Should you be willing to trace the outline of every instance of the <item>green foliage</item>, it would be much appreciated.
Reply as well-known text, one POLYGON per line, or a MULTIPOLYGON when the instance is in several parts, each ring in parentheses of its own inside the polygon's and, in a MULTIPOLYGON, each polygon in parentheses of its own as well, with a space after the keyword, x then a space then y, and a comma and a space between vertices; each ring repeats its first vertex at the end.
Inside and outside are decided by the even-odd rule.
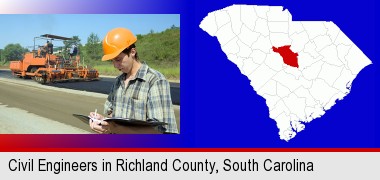
POLYGON ((5 61, 3 57, 3 49, 0 49, 0 62, 4 62, 5 61))
POLYGON ((152 68, 162 73, 167 79, 172 80, 179 80, 180 76, 180 67, 179 65, 175 66, 168 67, 162 66, 148 65, 152 68))
POLYGON ((141 61, 145 61, 149 66, 151 66, 166 68, 172 67, 179 66, 180 62, 180 28, 173 26, 171 28, 159 33, 152 33, 145 35, 137 35, 138 39, 136 44, 136 48, 141 61))
POLYGON ((95 33, 91 33, 89 37, 87 38, 87 42, 84 48, 84 52, 85 60, 88 64, 95 65, 100 63, 101 62, 101 58, 103 54, 102 47, 102 45, 99 38, 95 33))
MULTIPOLYGON (((178 81, 180 76, 180 68, 179 66, 167 67, 154 66, 148 65, 152 68, 162 73, 167 79, 172 80, 178 81)), ((102 75, 110 75, 115 76, 120 75, 121 72, 118 69, 114 68, 112 64, 102 63, 104 64, 94 66, 93 68, 97 70, 102 75)))
POLYGON ((26 52, 28 52, 28 49, 24 48, 19 44, 8 44, 1 53, 1 57, 3 61, 21 60, 23 59, 23 54, 26 52))
POLYGON ((68 55, 71 47, 74 43, 78 48, 78 55, 80 52, 80 48, 81 50, 82 44, 79 42, 81 41, 78 36, 73 36, 71 40, 67 40, 63 41, 64 45, 63 51, 62 51, 64 55, 68 55))
POLYGON ((98 70, 98 72, 102 75, 110 75, 115 76, 120 75, 121 72, 118 69, 114 68, 112 64, 110 65, 104 64, 102 65, 98 65, 94 66, 94 69, 98 70))
POLYGON ((9 69, 9 66, 10 62, 8 61, 1 61, 0 64, 0 69, 9 69))

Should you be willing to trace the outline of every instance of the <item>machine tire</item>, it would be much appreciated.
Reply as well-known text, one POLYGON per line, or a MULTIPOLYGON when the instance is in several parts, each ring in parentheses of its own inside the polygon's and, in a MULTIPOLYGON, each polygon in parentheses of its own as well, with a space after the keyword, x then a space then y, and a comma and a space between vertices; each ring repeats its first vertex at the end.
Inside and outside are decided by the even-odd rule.
POLYGON ((35 73, 33 72, 37 71, 38 68, 36 67, 32 67, 30 71, 31 73, 35 73))
POLYGON ((44 84, 46 84, 47 80, 47 76, 46 72, 43 72, 42 75, 42 79, 41 83, 44 84))
MULTIPOLYGON (((30 71, 31 73, 35 73, 33 72, 37 71, 38 68, 36 67, 32 67, 30 71)), ((31 79, 35 79, 34 75, 33 77, 32 75, 31 79)))
POLYGON ((41 84, 46 84, 47 82, 47 75, 45 71, 43 71, 39 74, 43 75, 39 77, 37 76, 34 77, 34 80, 41 84))

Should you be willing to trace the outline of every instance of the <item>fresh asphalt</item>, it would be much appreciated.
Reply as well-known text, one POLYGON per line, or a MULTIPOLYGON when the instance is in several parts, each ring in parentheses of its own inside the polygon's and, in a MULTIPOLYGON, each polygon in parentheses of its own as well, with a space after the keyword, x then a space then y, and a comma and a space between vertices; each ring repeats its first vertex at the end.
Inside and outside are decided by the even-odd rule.
MULTIPOLYGON (((93 92, 104 94, 108 94, 115 80, 115 77, 103 76, 101 76, 99 81, 80 81, 74 82, 72 81, 56 83, 50 83, 46 85, 55 87, 71 89, 84 91, 93 92)), ((180 83, 170 82, 171 92, 172 101, 174 105, 180 105, 180 83)), ((12 76, 12 75, 11 71, 7 70, 0 70, 0 77, 4 78, 13 79, 17 79, 21 80, 32 81, 31 79, 20 79, 12 76)))

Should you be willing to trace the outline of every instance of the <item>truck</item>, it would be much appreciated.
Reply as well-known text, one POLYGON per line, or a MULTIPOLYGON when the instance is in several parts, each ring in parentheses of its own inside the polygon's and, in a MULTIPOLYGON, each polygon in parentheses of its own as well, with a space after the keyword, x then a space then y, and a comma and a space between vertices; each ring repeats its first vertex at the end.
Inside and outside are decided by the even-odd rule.
POLYGON ((73 80, 77 80, 79 81, 84 80, 86 81, 99 80, 99 72, 95 69, 89 68, 83 64, 81 66, 81 59, 79 54, 77 50, 70 51, 70 56, 66 57, 63 53, 62 47, 60 52, 54 52, 53 41, 57 41, 74 40, 71 38, 48 34, 45 34, 34 38, 34 43, 33 50, 25 53, 22 60, 11 61, 9 67, 13 75, 17 77, 24 78, 30 78, 42 84, 53 82, 61 82, 73 80), (38 46, 36 50, 36 40, 40 39, 47 40, 46 46, 38 46))

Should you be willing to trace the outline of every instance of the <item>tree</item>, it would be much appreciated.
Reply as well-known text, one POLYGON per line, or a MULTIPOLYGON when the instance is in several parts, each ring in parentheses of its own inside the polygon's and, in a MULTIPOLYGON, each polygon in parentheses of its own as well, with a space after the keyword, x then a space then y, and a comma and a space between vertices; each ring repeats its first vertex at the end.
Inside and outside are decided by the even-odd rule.
POLYGON ((63 41, 64 45, 63 53, 67 55, 68 54, 70 49, 73 44, 77 45, 78 49, 78 56, 80 53, 80 49, 81 45, 80 41, 81 41, 78 36, 73 36, 71 40, 67 40, 63 41))
POLYGON ((179 29, 179 27, 177 27, 173 24, 170 29, 179 29))
POLYGON ((26 52, 28 52, 28 49, 24 48, 19 44, 8 44, 4 49, 1 54, 4 59, 4 61, 21 60, 23 59, 23 54, 26 52))
POLYGON ((98 64, 98 62, 100 62, 102 55, 102 45, 99 38, 95 33, 91 33, 89 37, 87 38, 87 42, 84 49, 86 57, 86 61, 90 63, 91 64, 98 64))
POLYGON ((3 60, 2 56, 3 52, 3 49, 0 49, 0 62, 4 61, 3 60))

